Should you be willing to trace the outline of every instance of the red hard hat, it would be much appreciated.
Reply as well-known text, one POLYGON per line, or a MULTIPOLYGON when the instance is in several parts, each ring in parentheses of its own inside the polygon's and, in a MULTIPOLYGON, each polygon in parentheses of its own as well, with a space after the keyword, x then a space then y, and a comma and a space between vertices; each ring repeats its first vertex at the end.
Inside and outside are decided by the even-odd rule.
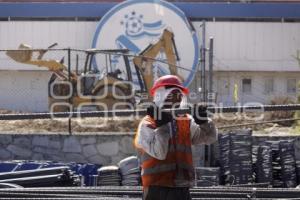
POLYGON ((154 96, 155 91, 159 88, 163 86, 172 86, 180 88, 184 94, 188 94, 189 93, 189 89, 183 86, 182 82, 177 76, 173 75, 165 75, 156 80, 153 86, 150 91, 150 95, 153 96, 154 96))

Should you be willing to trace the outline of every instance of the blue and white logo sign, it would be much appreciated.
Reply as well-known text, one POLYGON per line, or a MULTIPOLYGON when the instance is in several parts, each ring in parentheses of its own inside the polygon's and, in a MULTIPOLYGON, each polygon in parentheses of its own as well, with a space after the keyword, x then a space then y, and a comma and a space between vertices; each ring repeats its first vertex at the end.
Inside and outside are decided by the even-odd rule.
MULTIPOLYGON (((199 50, 197 37, 195 32, 193 32, 187 19, 182 11, 174 5, 165 1, 159 0, 130 0, 119 4, 110 10, 99 22, 93 41, 92 48, 103 49, 129 49, 134 54, 138 54, 146 48, 151 43, 153 43, 159 39, 165 28, 167 28, 174 33, 174 38, 180 60, 177 65, 183 67, 178 69, 178 73, 184 78, 184 85, 186 86, 190 84, 194 76, 198 62, 199 56, 199 50), (182 69, 185 68, 189 70, 182 69)), ((165 75, 170 73, 168 67, 160 62, 155 62, 153 73, 157 76, 165 75)), ((113 56, 111 66, 114 69, 120 69, 125 72, 124 65, 121 61, 122 58, 117 56, 113 56)), ((104 70, 106 63, 105 59, 96 56, 96 66, 100 71, 104 70)), ((157 58, 159 60, 166 60, 164 53, 160 53, 157 58)))

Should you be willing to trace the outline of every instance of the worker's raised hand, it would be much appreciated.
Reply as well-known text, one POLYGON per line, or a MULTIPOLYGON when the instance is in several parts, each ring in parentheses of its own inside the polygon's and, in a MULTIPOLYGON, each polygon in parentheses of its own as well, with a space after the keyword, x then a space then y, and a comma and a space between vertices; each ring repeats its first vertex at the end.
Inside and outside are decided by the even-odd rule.
POLYGON ((196 123, 200 125, 205 123, 208 122, 208 119, 207 106, 198 104, 195 104, 192 109, 193 109, 192 112, 193 110, 192 114, 194 119, 196 123))
POLYGON ((168 123, 172 121, 173 118, 171 113, 164 111, 162 111, 159 107, 154 104, 152 104, 148 107, 147 108, 147 115, 148 115, 155 120, 156 126, 159 127, 168 123))

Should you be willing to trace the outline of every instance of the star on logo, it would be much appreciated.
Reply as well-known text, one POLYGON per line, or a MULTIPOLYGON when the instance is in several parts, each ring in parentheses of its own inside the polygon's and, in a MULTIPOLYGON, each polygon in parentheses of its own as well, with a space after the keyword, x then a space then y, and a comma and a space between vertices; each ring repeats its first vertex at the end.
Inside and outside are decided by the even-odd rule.
POLYGON ((138 16, 137 15, 135 11, 133 11, 128 15, 129 14, 124 15, 124 21, 123 19, 120 23, 121 25, 125 25, 126 30, 129 35, 135 35, 140 33, 143 29, 143 21, 142 23, 143 16, 142 14, 138 16))

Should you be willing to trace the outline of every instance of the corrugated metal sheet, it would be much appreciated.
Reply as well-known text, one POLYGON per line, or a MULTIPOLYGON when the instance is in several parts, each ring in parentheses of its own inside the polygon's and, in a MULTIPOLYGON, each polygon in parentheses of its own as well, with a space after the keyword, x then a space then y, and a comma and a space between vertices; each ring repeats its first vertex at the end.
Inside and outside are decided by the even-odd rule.
MULTIPOLYGON (((46 48, 50 45, 54 43, 60 44, 55 48, 69 48, 67 47, 82 49, 87 49, 91 47, 92 39, 96 28, 97 22, 49 22, 27 21, 12 21, 10 22, 0 22, 0 49, 17 49, 20 44, 23 43, 31 45, 34 48, 46 48)), ((4 52, 0 52, 0 70, 42 70, 37 67, 27 65, 19 64, 13 61, 6 56, 4 52)), ((62 57, 66 57, 66 52, 60 51, 55 52, 48 52, 44 58, 60 60, 62 57)))
MULTIPOLYGON (((226 71, 300 71, 300 69, 297 61, 293 56, 295 56, 300 48, 300 23, 277 23, 255 22, 209 22, 207 25, 207 39, 211 36, 215 38, 215 70, 226 71)), ((195 24, 199 32, 201 31, 199 27, 200 22, 195 24)))
MULTIPOLYGON (((275 23, 253 22, 207 22, 207 39, 212 35, 215 39, 215 70, 226 71, 299 71, 298 62, 291 56, 296 54, 298 49, 300 49, 300 23, 275 23)), ((65 48, 69 47, 74 48, 85 49, 90 48, 97 24, 97 22, 67 22, 15 21, 9 22, 0 22, 0 49, 14 49, 18 47, 20 43, 26 43, 31 45, 35 48, 44 48, 56 42, 59 44, 58 48, 65 48)), ((0 53, 0 69, 27 69, 36 70, 38 67, 23 66, 11 61, 4 53, 0 53)), ((60 60, 65 54, 55 52, 53 53, 47 53, 45 58, 53 58, 60 60)), ((200 22, 194 23, 200 36, 200 22)))

